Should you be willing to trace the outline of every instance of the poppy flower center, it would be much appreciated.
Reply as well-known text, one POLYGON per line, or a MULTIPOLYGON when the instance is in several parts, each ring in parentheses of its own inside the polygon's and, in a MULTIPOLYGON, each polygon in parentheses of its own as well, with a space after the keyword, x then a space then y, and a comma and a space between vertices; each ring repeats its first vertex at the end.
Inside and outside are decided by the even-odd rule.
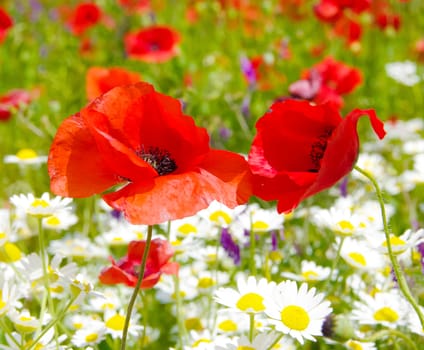
POLYGON ((146 150, 143 146, 142 149, 136 153, 139 157, 152 166, 157 172, 160 176, 168 174, 176 170, 177 166, 175 162, 171 157, 169 152, 158 147, 150 147, 146 150))
POLYGON ((328 128, 329 129, 326 129, 322 135, 318 136, 318 137, 314 143, 313 142, 311 146, 310 157, 311 161, 314 167, 308 171, 313 172, 318 172, 320 168, 321 159, 323 158, 327 145, 328 138, 331 136, 333 130, 328 128))

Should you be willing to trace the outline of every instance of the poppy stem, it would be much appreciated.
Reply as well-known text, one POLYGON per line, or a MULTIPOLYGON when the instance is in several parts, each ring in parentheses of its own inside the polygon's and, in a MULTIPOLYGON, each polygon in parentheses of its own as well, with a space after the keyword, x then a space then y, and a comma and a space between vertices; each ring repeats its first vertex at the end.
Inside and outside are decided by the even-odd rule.
POLYGON ((418 317, 423 328, 424 328, 424 316, 421 310, 419 305, 413 296, 410 290, 406 280, 395 255, 394 256, 393 252, 390 239, 390 231, 388 225, 384 202, 383 196, 380 188, 377 182, 372 175, 355 165, 354 169, 370 180, 374 187, 377 195, 378 200, 380 205, 384 231, 387 247, 389 257, 392 264, 393 270, 395 274, 399 288, 412 307, 415 311, 418 317))
POLYGON ((146 266, 147 259, 150 248, 152 238, 153 230, 153 226, 149 224, 148 228, 146 242, 141 262, 140 270, 137 282, 127 308, 127 312, 123 329, 122 334, 122 340, 120 349, 125 350, 126 346, 126 342, 128 331, 130 321, 133 308, 139 292, 144 275, 146 266))

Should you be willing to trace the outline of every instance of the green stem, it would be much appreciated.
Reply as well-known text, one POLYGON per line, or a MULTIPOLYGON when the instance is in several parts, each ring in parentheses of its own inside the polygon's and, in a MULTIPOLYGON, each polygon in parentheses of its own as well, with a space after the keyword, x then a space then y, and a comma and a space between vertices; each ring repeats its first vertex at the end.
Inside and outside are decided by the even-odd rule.
POLYGON ((13 332, 11 328, 9 326, 5 321, 5 318, 1 317, 0 318, 0 324, 1 328, 4 332, 10 336, 10 338, 14 344, 18 346, 19 349, 20 345, 17 340, 13 337, 12 332, 13 332))
POLYGON ((256 240, 256 236, 253 227, 251 227, 250 234, 250 273, 251 275, 256 276, 256 267, 255 256, 256 240))
POLYGON ((47 332, 47 331, 58 323, 65 315, 76 299, 77 299, 78 295, 77 295, 72 298, 61 312, 46 326, 31 344, 28 348, 24 349, 25 350, 31 350, 40 340, 47 332))
POLYGON ((42 261, 43 279, 44 286, 45 290, 45 294, 44 295, 48 297, 43 297, 40 314, 40 319, 42 323, 43 321, 46 305, 46 301, 48 306, 51 316, 54 316, 54 308, 50 290, 49 284, 48 261, 48 257, 46 253, 46 247, 43 227, 42 222, 42 218, 38 218, 38 231, 39 243, 40 257, 42 261))
POLYGON ((176 304, 176 312, 178 331, 178 337, 180 349, 183 349, 184 340, 186 333, 186 329, 183 318, 182 308, 182 304, 180 288, 180 280, 178 275, 172 277, 174 277, 175 292, 176 304))
POLYGON ((380 188, 378 184, 372 175, 357 166, 353 167, 360 173, 367 178, 368 178, 373 185, 375 189, 380 206, 381 210, 381 214, 382 218, 388 253, 397 281, 399 288, 405 297, 411 305, 415 311, 418 317, 423 328, 424 328, 424 316, 417 302, 414 298, 409 288, 405 278, 402 272, 399 264, 394 254, 391 246, 390 235, 387 219, 385 208, 384 201, 380 188))
POLYGON ((153 230, 153 226, 149 224, 147 235, 145 247, 142 258, 141 263, 140 270, 136 286, 135 287, 133 293, 131 297, 128 305, 126 317, 122 334, 122 340, 120 349, 125 350, 126 346, 126 342, 128 331, 131 316, 134 305, 143 280, 148 255, 152 238, 153 230))
POLYGON ((339 246, 338 246, 335 258, 334 257, 333 263, 331 267, 330 273, 326 281, 325 287, 322 289, 327 289, 325 288, 328 283, 331 283, 331 280, 335 270, 340 258, 340 254, 346 237, 342 236, 340 240, 339 246))
POLYGON ((281 333, 275 340, 267 349, 267 350, 271 350, 275 348, 273 347, 278 344, 278 343, 284 335, 284 333, 281 333))
POLYGON ((408 347, 414 350, 418 350, 418 349, 414 342, 409 338, 402 332, 392 329, 385 329, 387 330, 382 330, 378 332, 377 332, 370 337, 368 338, 357 339, 357 341, 364 342, 374 342, 385 337, 392 336, 394 336, 403 339, 408 345, 408 347))
POLYGON ((250 320, 249 333, 249 340, 251 344, 253 342, 253 338, 255 325, 254 319, 255 315, 254 313, 250 313, 249 316, 250 320))

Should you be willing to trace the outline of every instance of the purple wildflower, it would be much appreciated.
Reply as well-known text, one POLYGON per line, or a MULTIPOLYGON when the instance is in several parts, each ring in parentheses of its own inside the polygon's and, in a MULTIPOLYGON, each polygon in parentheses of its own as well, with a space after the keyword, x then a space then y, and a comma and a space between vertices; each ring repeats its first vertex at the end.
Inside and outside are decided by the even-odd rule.
POLYGON ((239 246, 235 243, 230 234, 227 228, 223 228, 221 233, 221 237, 220 242, 222 246, 227 253, 230 258, 232 258, 235 265, 239 265, 240 263, 240 250, 239 246))

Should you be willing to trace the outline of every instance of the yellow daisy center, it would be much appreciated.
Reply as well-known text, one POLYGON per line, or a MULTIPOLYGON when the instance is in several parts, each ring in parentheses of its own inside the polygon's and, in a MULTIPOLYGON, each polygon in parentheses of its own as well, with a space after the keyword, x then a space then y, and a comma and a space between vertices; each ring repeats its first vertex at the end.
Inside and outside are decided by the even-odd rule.
POLYGON ((88 335, 85 338, 86 342, 93 342, 97 340, 98 338, 98 334, 93 333, 88 335))
POLYGON ((218 210, 210 214, 210 220, 216 223, 220 224, 222 219, 226 224, 230 224, 231 222, 231 217, 225 212, 221 210, 218 210))
POLYGON ((262 221, 255 221, 254 223, 253 221, 252 227, 254 231, 264 231, 268 230, 269 226, 266 222, 262 221))
POLYGON ((47 208, 49 206, 48 202, 42 199, 37 198, 37 199, 34 200, 31 204, 32 207, 40 207, 47 208))
POLYGON ((52 216, 48 217, 45 221, 48 225, 53 226, 57 226, 61 224, 61 223, 60 219, 56 216, 52 216))
POLYGON ((214 280, 212 278, 208 277, 203 277, 198 280, 198 287, 201 288, 209 288, 215 284, 214 280))
POLYGON ((125 321, 125 317, 122 316, 118 314, 116 314, 107 320, 105 324, 107 328, 117 331, 122 331, 124 327, 125 321))
POLYGON ((192 317, 194 318, 189 318, 185 320, 185 326, 187 330, 191 330, 200 331, 204 329, 200 319, 196 317, 192 317))
MULTIPOLYGON (((407 243, 399 237, 392 235, 390 237, 390 244, 393 246, 403 246, 407 243)), ((385 240, 383 243, 384 248, 385 247, 387 247, 387 243, 385 240)))
POLYGON ((234 321, 230 320, 225 320, 218 324, 218 328, 223 331, 228 332, 233 332, 237 331, 238 328, 236 323, 234 321))
POLYGON ((239 346, 238 345, 237 350, 256 350, 252 347, 248 346, 239 346))
POLYGON ((302 277, 306 280, 315 280, 318 276, 319 278, 319 274, 317 272, 310 270, 302 272, 302 277))
POLYGON ((195 226, 191 224, 187 223, 186 223, 178 227, 178 231, 183 234, 187 235, 191 233, 197 233, 197 230, 195 226))
POLYGON ((394 322, 398 320, 399 316, 398 313, 389 307, 382 307, 374 313, 374 319, 378 321, 394 322))
POLYGON ((36 152, 34 150, 25 148, 18 151, 16 155, 20 160, 24 160, 36 158, 38 156, 36 152))
POLYGON ((363 255, 357 252, 352 252, 347 255, 356 263, 363 266, 366 266, 366 260, 363 255))
POLYGON ((290 305, 286 307, 281 311, 281 319, 282 323, 290 329, 301 331, 305 330, 309 326, 310 320, 308 313, 302 307, 295 305, 290 305))
POLYGON ((337 223, 337 226, 341 229, 337 231, 339 234, 344 235, 351 235, 353 232, 355 228, 353 224, 350 222, 346 220, 342 220, 337 223))
POLYGON ((193 349, 194 347, 198 347, 200 344, 205 343, 211 343, 211 340, 204 338, 200 338, 202 339, 199 339, 192 344, 193 349))
POLYGON ((249 309, 253 309, 256 312, 264 311, 265 307, 263 304, 263 297, 260 295, 256 293, 247 293, 240 298, 236 304, 237 308, 243 311, 245 311, 249 309))
POLYGON ((363 348, 358 342, 351 340, 349 340, 346 344, 348 348, 349 348, 353 350, 363 350, 363 348))

